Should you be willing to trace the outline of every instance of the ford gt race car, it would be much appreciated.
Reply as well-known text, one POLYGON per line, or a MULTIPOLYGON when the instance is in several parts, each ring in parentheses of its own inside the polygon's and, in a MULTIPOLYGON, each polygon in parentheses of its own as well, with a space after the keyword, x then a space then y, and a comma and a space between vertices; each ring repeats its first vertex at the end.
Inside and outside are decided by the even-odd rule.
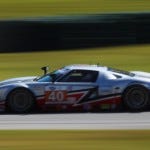
POLYGON ((46 72, 43 76, 39 77, 27 77, 15 78, 7 80, 0 82, 0 110, 8 110, 17 113, 23 113, 28 112, 36 108, 51 111, 96 111, 106 109, 111 110, 116 108, 122 106, 132 111, 140 111, 148 108, 150 104, 150 73, 143 72, 137 71, 133 72, 129 72, 102 66, 96 65, 70 65, 47 74, 46 67, 41 68, 46 72))

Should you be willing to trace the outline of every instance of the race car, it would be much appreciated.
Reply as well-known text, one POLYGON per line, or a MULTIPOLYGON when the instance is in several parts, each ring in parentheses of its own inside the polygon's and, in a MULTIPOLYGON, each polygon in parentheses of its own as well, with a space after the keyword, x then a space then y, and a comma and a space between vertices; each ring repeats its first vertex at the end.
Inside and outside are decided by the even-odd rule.
POLYGON ((118 107, 122 106, 132 111, 140 111, 149 108, 150 104, 150 73, 138 71, 130 72, 112 68, 104 66, 94 65, 79 64, 75 65, 70 65, 49 73, 47 71, 47 67, 43 67, 44 73, 41 77, 25 77, 9 79, 4 81, 0 82, 0 110, 8 110, 17 113, 25 113, 37 109, 60 112, 58 111, 84 111, 88 112, 97 111, 105 109, 112 110, 118 107))

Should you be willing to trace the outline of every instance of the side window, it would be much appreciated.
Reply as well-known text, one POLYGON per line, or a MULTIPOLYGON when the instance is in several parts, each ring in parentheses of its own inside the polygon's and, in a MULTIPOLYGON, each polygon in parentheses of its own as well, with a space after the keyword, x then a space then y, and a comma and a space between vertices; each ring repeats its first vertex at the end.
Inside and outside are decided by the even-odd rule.
POLYGON ((72 71, 68 74, 59 80, 58 82, 94 82, 96 81, 98 76, 98 72, 97 71, 85 70, 74 70, 72 71))

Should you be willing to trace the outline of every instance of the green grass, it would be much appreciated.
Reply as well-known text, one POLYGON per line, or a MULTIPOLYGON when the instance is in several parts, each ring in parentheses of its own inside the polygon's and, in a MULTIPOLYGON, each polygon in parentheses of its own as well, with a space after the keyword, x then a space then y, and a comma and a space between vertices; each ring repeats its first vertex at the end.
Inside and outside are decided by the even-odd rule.
POLYGON ((78 64, 82 63, 87 64, 98 64, 113 67, 121 69, 130 70, 141 70, 150 72, 150 45, 138 45, 136 46, 125 46, 100 48, 80 50, 64 51, 66 50, 58 51, 39 52, 23 53, 1 53, 0 56, 0 80, 8 78, 16 77, 21 76, 36 75, 40 75, 44 73, 40 71, 40 67, 47 65, 51 67, 51 71, 57 69, 66 65, 74 64, 78 64))
POLYGON ((128 130, 122 131, 116 130, 100 131, 102 130, 94 131, 57 131, 47 130, 39 131, 35 130, 35 131, 30 130, 24 131, 18 130, 20 131, 2 131, 1 129, 0 134, 0 149, 5 150, 51 150, 83 150, 125 150, 129 149, 134 150, 149 150, 150 144, 150 130, 143 130, 139 131, 135 130, 128 130))
POLYGON ((124 1, 118 0, 1 0, 0 3, 0 18, 25 17, 42 16, 57 15, 76 14, 91 13, 110 12, 122 12, 131 11, 129 12, 138 11, 149 11, 150 9, 150 1, 148 0, 122 0, 124 1))

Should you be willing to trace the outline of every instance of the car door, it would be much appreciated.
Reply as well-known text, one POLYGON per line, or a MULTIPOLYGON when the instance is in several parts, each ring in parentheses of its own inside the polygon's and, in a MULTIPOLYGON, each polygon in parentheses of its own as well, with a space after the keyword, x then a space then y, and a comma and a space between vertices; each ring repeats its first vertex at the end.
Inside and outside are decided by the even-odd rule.
POLYGON ((99 75, 99 71, 85 70, 76 69, 71 71, 61 78, 52 84, 46 87, 46 103, 49 104, 78 104, 83 103, 98 95, 98 86, 96 82, 99 75))

